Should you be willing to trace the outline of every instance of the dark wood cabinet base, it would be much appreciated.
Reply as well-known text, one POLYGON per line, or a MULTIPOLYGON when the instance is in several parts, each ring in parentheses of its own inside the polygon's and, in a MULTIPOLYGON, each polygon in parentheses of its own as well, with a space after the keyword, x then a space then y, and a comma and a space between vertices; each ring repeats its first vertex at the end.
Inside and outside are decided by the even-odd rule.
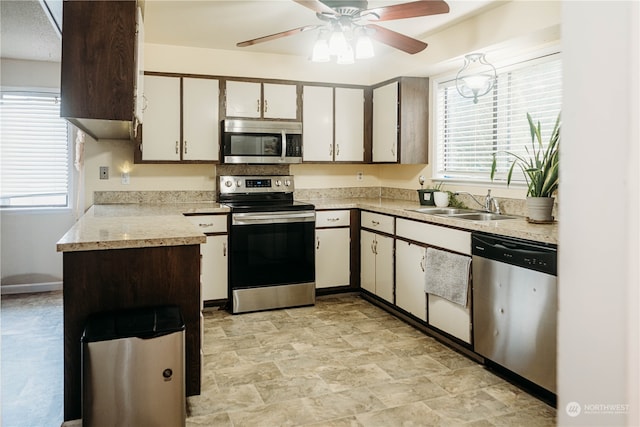
POLYGON ((64 309, 64 421, 81 418, 81 336, 88 316, 93 313, 129 308, 174 304, 180 307, 186 328, 185 337, 185 360, 186 392, 187 396, 200 394, 201 374, 200 271, 200 245, 179 246, 70 252, 63 253, 64 283, 63 287, 64 309))

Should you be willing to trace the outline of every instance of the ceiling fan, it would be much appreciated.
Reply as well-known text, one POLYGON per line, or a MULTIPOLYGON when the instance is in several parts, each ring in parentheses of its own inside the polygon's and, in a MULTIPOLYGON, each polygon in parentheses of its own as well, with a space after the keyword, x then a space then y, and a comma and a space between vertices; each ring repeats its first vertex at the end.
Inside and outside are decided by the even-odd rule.
POLYGON ((368 5, 368 0, 292 0, 314 11, 316 15, 323 23, 316 25, 308 25, 261 37, 237 43, 237 47, 245 47, 285 37, 312 30, 321 29, 319 40, 325 38, 328 43, 332 42, 329 37, 333 38, 335 34, 346 39, 355 39, 361 36, 367 37, 410 54, 418 53, 426 48, 427 44, 421 41, 375 24, 379 22, 448 13, 450 8, 444 0, 422 0, 371 9, 367 9, 368 5))

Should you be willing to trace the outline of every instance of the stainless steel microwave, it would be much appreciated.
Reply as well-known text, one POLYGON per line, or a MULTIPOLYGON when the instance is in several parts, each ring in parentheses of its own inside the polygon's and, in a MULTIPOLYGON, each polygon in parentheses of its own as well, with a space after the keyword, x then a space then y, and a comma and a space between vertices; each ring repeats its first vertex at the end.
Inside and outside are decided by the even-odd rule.
POLYGON ((302 122, 275 121, 234 119, 232 120, 224 120, 222 124, 222 151, 224 163, 239 164, 286 164, 302 162, 302 122))

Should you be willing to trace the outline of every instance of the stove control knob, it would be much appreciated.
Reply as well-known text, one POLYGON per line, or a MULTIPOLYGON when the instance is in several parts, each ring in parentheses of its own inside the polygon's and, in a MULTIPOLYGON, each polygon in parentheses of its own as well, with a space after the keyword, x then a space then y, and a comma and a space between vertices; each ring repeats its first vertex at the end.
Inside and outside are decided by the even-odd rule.
POLYGON ((242 185, 242 181, 241 180, 237 180, 236 182, 236 186, 239 187, 243 186, 242 185))
POLYGON ((276 187, 280 187, 282 185, 282 181, 280 180, 276 180, 275 183, 276 187))
POLYGON ((284 181, 284 185, 287 187, 289 187, 291 185, 291 181, 287 179, 287 180, 284 181))
POLYGON ((227 187, 231 187, 233 184, 233 182, 228 180, 229 181, 225 181, 225 186, 227 187))

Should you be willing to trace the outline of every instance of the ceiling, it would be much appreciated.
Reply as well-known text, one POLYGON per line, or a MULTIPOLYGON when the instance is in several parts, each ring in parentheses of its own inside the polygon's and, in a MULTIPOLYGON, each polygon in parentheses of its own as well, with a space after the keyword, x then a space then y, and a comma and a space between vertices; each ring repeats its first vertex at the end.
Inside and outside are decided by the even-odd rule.
MULTIPOLYGON (((321 22, 311 10, 290 0, 195 0, 144 0, 145 42, 149 43, 277 54, 309 56, 318 31, 311 31, 280 39, 243 48, 235 47, 238 42, 295 28, 309 24, 313 25, 321 22)), ((49 61, 60 61, 61 43, 50 18, 43 10, 47 4, 55 17, 62 0, 0 0, 1 32, 1 50, 3 58, 49 61)), ((488 7, 497 4, 497 0, 449 0, 450 13, 424 17, 382 22, 381 26, 427 42, 430 33, 476 14, 488 7)), ((410 1, 369 0, 369 8, 404 3, 410 1)), ((378 57, 393 49, 375 42, 374 47, 378 57)))

